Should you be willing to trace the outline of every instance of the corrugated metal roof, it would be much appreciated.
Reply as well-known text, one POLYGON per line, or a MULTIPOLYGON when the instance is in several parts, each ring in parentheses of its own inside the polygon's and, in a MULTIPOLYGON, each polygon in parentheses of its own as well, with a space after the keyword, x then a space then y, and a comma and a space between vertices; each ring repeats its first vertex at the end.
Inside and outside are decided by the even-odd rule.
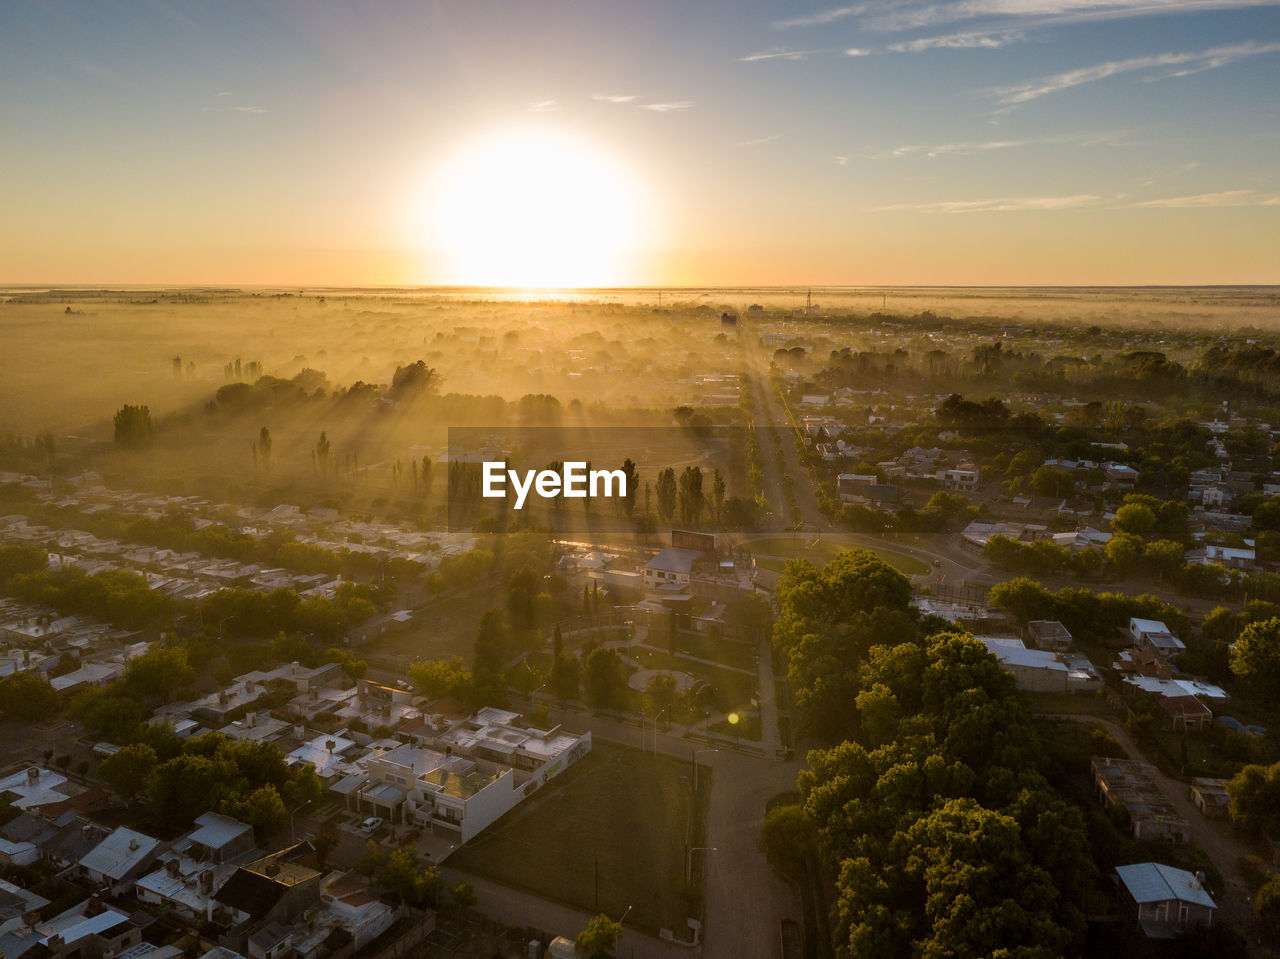
POLYGON ((1175 900, 1216 908, 1216 904, 1196 879, 1195 875, 1187 871, 1159 863, 1148 862, 1117 867, 1116 873, 1136 903, 1145 903, 1175 900))

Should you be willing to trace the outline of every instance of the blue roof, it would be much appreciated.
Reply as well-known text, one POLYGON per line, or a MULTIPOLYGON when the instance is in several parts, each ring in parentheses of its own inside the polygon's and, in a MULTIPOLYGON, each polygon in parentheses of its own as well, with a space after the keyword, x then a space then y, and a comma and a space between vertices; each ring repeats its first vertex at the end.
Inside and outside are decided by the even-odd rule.
POLYGON ((1146 903, 1176 900, 1216 908, 1216 904, 1191 872, 1159 863, 1147 862, 1117 867, 1116 874, 1136 903, 1146 903))

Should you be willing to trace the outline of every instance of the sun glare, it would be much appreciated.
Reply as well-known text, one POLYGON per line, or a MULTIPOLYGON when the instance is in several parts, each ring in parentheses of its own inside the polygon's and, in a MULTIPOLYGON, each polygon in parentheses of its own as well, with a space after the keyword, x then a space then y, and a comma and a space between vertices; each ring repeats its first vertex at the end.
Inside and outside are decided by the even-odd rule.
POLYGON ((467 145, 445 160, 431 181, 420 217, 433 258, 437 283, 530 288, 608 286, 637 282, 634 259, 642 242, 646 218, 638 180, 625 166, 595 146, 567 135, 533 130, 513 130, 494 134, 467 145))

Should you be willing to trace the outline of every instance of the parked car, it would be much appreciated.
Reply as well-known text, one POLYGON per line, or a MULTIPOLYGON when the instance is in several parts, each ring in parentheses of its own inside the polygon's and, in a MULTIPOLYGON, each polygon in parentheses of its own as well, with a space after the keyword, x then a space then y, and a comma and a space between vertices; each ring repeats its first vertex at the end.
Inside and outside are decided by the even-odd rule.
POLYGON ((373 834, 376 830, 382 826, 384 822, 383 818, 374 816, 367 818, 360 824, 359 829, 361 832, 369 835, 373 834))

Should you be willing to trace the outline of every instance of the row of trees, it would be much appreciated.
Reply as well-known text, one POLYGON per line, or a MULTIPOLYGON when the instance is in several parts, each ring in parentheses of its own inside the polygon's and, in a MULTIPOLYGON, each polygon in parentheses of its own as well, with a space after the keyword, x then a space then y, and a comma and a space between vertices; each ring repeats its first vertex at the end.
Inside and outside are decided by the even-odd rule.
POLYGON ((934 620, 923 620, 909 607, 910 587, 905 578, 868 551, 852 550, 820 569, 806 563, 792 563, 778 588, 779 616, 773 640, 786 665, 807 728, 832 747, 813 751, 799 781, 803 815, 773 814, 771 828, 787 830, 798 845, 812 835, 835 882, 834 946, 840 957, 1015 955, 1028 958, 1061 956, 1079 943, 1096 874, 1080 812, 1059 798, 1040 771, 1041 755, 1026 703, 983 644, 934 620))

